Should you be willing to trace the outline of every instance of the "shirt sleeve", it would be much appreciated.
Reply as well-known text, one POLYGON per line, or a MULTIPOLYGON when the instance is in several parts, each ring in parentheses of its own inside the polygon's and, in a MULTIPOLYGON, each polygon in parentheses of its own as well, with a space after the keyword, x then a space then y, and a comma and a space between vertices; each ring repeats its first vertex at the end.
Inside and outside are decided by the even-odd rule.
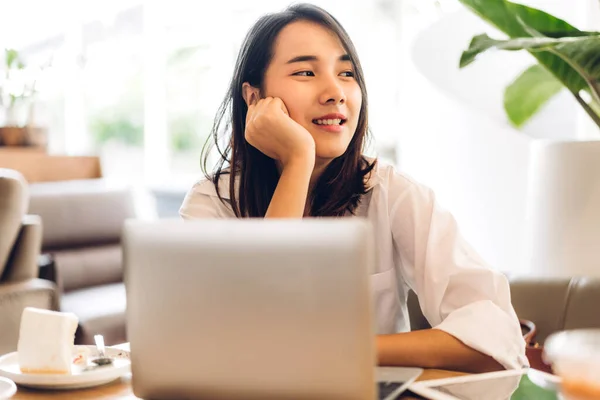
POLYGON ((216 190, 212 189, 213 194, 208 184, 212 185, 212 183, 205 181, 201 181, 193 186, 187 193, 179 210, 180 216, 185 220, 220 218, 226 218, 222 210, 224 206, 216 194, 216 190))
MULTIPOLYGON (((423 314, 434 328, 447 332, 468 346, 492 357, 507 369, 516 369, 529 365, 525 353, 525 344, 518 319, 512 306, 508 280, 505 275, 490 268, 461 236, 454 217, 439 205, 430 189, 409 180, 408 186, 404 184, 405 191, 396 193, 390 188, 390 210, 393 240, 401 262, 399 267, 406 282, 417 294, 423 314)), ((394 179, 408 181, 406 177, 397 174, 394 179)))

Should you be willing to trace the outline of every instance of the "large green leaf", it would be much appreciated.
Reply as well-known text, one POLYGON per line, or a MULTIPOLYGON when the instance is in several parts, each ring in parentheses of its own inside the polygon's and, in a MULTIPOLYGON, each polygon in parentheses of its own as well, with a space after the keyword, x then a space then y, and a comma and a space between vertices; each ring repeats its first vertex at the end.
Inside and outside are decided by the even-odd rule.
POLYGON ((469 48, 463 52, 460 61, 460 68, 464 67, 472 63, 479 54, 492 48, 514 51, 522 50, 539 51, 551 51, 553 47, 562 44, 580 42, 589 39, 589 37, 567 37, 558 39, 547 37, 526 37, 507 40, 498 40, 490 38, 487 34, 482 34, 474 37, 471 42, 469 48))
POLYGON ((526 37, 504 40, 495 40, 484 34, 474 38, 468 50, 464 52, 461 58, 461 66, 467 65, 474 60, 477 55, 492 48, 507 50, 528 50, 534 54, 538 52, 545 52, 559 57, 567 63, 576 75, 584 81, 587 85, 579 89, 590 88, 595 97, 596 101, 600 101, 600 32, 586 36, 556 38, 542 37, 526 37))
MULTIPOLYGON (((525 27, 529 27, 543 35, 554 38, 559 37, 578 37, 586 34, 562 20, 540 10, 503 0, 458 0, 479 16, 505 33, 511 38, 523 38, 532 36, 525 27)), ((585 80, 565 61, 558 56, 549 52, 537 52, 530 51, 532 55, 566 86, 571 92, 576 93, 588 86, 585 80)))
POLYGON ((537 63, 526 70, 512 83, 506 89, 504 95, 504 106, 507 114, 510 120, 515 126, 520 127, 531 117, 551 98, 564 88, 561 82, 556 79, 547 69, 537 63))

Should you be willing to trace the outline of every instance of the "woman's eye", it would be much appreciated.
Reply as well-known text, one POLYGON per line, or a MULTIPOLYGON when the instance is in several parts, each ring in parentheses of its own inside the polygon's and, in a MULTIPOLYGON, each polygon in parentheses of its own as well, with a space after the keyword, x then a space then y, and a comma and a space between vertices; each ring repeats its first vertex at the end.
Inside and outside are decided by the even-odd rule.
POLYGON ((301 71, 293 74, 293 75, 298 76, 314 76, 314 73, 311 71, 301 71))
POLYGON ((345 71, 340 74, 346 77, 354 77, 354 72, 352 71, 345 71))

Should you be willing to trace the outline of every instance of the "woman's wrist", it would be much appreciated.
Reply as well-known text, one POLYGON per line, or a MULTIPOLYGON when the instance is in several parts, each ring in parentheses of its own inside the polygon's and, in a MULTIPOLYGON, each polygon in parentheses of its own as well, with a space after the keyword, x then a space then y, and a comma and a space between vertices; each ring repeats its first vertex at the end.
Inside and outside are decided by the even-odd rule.
POLYGON ((303 157, 290 158, 286 164, 282 166, 281 174, 276 188, 266 213, 265 218, 302 218, 304 214, 310 180, 314 166, 314 154, 311 161, 311 156, 303 157))
POLYGON ((302 170, 309 173, 310 176, 313 171, 315 163, 316 156, 314 150, 308 150, 303 152, 299 152, 289 157, 289 158, 282 162, 282 166, 284 171, 287 169, 292 169, 296 171, 302 170))

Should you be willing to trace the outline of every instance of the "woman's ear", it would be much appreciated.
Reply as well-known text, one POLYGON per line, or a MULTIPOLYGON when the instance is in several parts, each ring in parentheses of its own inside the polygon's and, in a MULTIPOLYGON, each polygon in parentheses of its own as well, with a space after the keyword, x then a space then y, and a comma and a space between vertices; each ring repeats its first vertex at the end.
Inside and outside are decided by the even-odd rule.
POLYGON ((259 94, 260 90, 259 89, 252 86, 247 82, 245 82, 242 86, 242 94, 245 101, 248 107, 249 106, 257 103, 259 99, 259 94))

